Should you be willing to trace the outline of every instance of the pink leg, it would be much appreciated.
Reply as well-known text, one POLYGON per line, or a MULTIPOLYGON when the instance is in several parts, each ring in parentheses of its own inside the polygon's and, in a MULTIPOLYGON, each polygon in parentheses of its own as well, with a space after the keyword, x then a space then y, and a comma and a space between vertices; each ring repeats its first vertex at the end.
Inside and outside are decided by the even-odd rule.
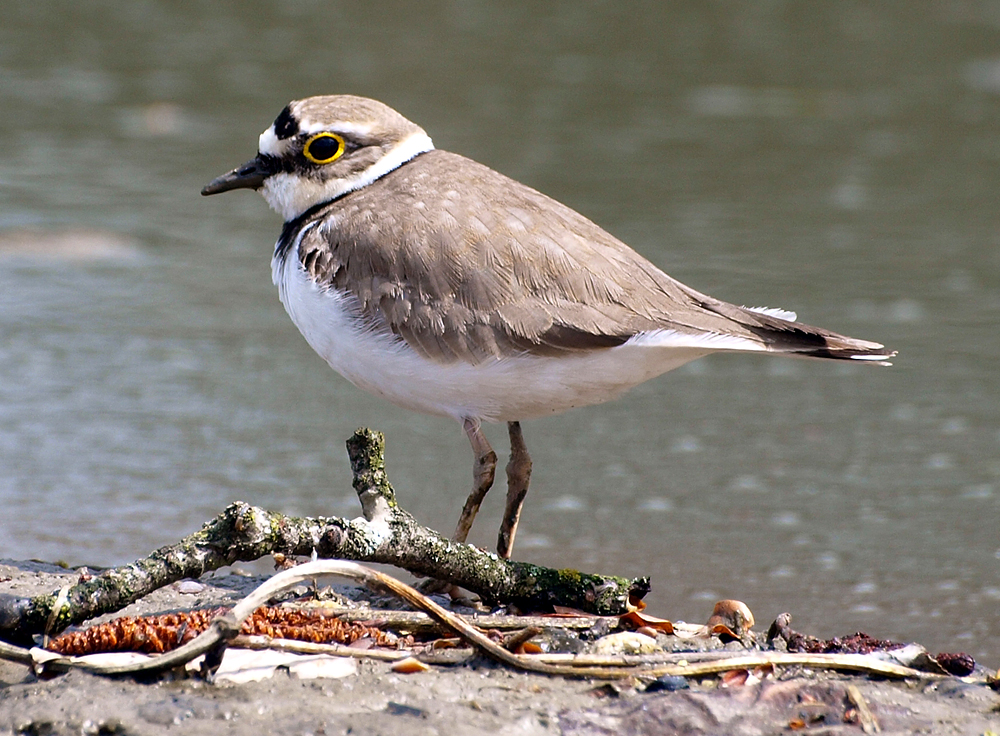
POLYGON ((497 457, 482 431, 478 420, 466 419, 463 423, 463 427, 470 441, 475 456, 474 463, 474 486, 464 506, 453 537, 454 541, 465 542, 481 504, 494 481, 497 457))
POLYGON ((506 469, 508 481, 508 489, 504 514, 498 536, 497 550, 500 556, 506 559, 510 559, 521 511, 528 488, 532 466, 532 462, 528 453, 519 422, 508 422, 511 452, 506 469))

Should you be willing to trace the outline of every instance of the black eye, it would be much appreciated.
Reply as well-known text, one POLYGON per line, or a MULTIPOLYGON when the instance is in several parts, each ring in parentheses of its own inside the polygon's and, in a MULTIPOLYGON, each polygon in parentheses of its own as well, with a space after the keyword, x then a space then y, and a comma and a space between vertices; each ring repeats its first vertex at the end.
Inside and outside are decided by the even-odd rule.
POLYGON ((325 132, 312 136, 306 143, 303 149, 303 155, 310 161, 317 164, 325 164, 330 163, 340 157, 345 149, 345 140, 337 134, 325 132))

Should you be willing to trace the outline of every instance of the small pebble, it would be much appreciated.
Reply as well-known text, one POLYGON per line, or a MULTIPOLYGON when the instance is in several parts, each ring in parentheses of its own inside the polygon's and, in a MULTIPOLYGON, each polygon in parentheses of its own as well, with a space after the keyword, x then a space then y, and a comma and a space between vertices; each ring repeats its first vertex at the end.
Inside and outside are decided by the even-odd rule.
POLYGON ((192 580, 182 580, 175 584, 175 587, 178 593, 183 594, 192 595, 197 594, 205 590, 206 586, 198 581, 192 580))
POLYGON ((597 640, 592 649, 593 653, 607 655, 638 654, 654 653, 658 649, 656 640, 635 632, 619 632, 602 637, 597 640))
POLYGON ((650 683, 646 688, 645 692, 649 692, 666 691, 671 692, 684 689, 688 689, 690 686, 687 679, 683 676, 677 675, 663 675, 650 683))

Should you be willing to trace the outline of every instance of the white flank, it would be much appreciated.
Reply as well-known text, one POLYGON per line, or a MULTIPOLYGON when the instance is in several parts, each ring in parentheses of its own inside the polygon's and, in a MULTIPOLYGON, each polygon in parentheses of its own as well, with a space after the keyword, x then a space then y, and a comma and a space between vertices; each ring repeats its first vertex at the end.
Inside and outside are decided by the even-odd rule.
POLYGON ((273 261, 274 276, 283 305, 310 345, 331 367, 356 386, 409 409, 458 419, 476 418, 488 421, 520 420, 555 414, 575 407, 606 402, 645 381, 719 349, 750 349, 746 345, 692 344, 672 345, 670 340, 631 341, 619 347, 556 357, 519 355, 474 366, 464 362, 438 363, 421 356, 396 336, 367 329, 354 316, 349 297, 316 284, 303 269, 297 255, 297 243, 283 261, 273 261))
MULTIPOLYGON (((316 204, 334 199, 371 183, 418 155, 434 148, 432 140, 424 133, 418 130, 396 144, 372 165, 354 176, 322 182, 304 178, 294 173, 281 172, 268 177, 264 182, 261 193, 272 208, 280 214, 286 222, 297 217, 316 204)), ((284 143, 275 137, 272 129, 261 134, 260 153, 279 155, 284 143)))

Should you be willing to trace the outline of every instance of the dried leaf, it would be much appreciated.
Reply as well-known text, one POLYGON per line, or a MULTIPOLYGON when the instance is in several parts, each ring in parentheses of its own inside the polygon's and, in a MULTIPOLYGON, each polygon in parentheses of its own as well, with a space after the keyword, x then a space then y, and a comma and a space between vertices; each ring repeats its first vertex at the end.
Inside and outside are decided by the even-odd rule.
POLYGON ((632 611, 621 616, 620 621, 631 625, 636 628, 644 627, 648 627, 668 635, 675 633, 673 623, 669 620, 656 617, 636 611, 632 611))
POLYGON ((647 605, 646 602, 630 594, 627 604, 629 610, 641 611, 645 609, 647 605))
POLYGON ((411 674, 424 672, 430 670, 430 667, 426 664, 413 657, 408 657, 394 663, 391 667, 392 671, 403 674, 411 674))
POLYGON ((581 610, 569 607, 557 605, 553 605, 553 613, 541 614, 545 617, 591 617, 594 616, 581 610))
POLYGON ((768 664, 756 666, 751 674, 759 680, 763 680, 775 676, 775 668, 773 664, 769 663, 768 664))
POLYGON ((731 640, 739 640, 739 638, 729 627, 724 624, 716 624, 710 628, 710 634, 717 635, 724 641, 731 640))
POLYGON ((543 650, 541 647, 533 642, 527 641, 519 645, 515 652, 517 654, 542 654, 543 650))
POLYGON ((530 626, 502 637, 501 642, 505 648, 516 653, 522 653, 522 645, 528 642, 543 631, 540 627, 530 626))
POLYGON ((721 674, 720 681, 721 679, 720 687, 742 687, 747 683, 750 673, 747 669, 736 669, 726 671, 721 674))

